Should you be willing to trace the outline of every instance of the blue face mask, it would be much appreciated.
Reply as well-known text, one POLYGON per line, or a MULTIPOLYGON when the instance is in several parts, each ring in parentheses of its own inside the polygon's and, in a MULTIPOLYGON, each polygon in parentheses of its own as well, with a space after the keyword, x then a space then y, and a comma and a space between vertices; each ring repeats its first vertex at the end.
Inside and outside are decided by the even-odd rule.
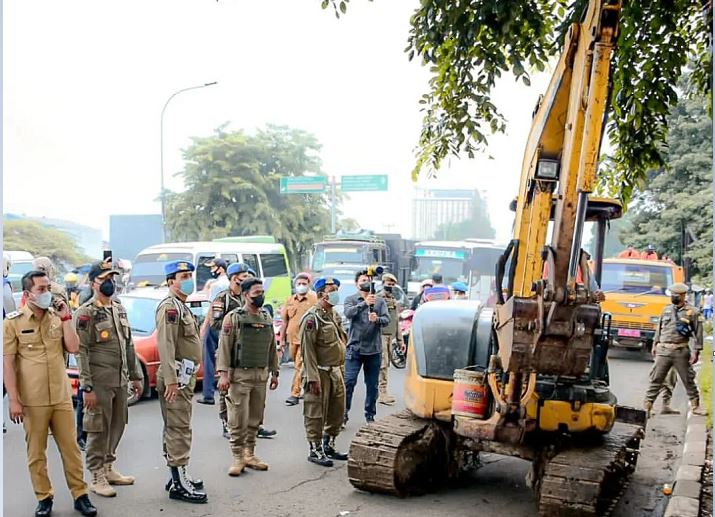
POLYGON ((340 300, 340 295, 338 291, 334 291, 329 293, 328 294, 328 303, 332 306, 334 306, 338 304, 340 300))
POLYGON ((188 296, 189 295, 193 293, 195 287, 195 283, 193 278, 188 278, 190 279, 183 280, 180 284, 179 288, 182 293, 188 296))

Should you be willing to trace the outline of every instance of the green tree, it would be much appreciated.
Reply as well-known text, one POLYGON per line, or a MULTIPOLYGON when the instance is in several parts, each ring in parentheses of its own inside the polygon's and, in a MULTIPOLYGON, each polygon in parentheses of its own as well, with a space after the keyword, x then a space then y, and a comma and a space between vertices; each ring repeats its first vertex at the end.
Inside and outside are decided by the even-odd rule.
MULTIPOLYGON (((442 161, 448 154, 465 154, 470 157, 487 147, 487 134, 506 130, 505 118, 491 101, 491 94, 498 78, 510 71, 516 79, 529 85, 531 71, 543 71, 550 60, 559 52, 571 23, 580 19, 589 0, 480 0, 466 1, 444 0, 422 0, 410 20, 411 26, 406 50, 410 59, 419 56, 432 73, 428 91, 420 101, 424 115, 413 178, 425 169, 428 173, 439 169, 442 161)), ((664 166, 665 158, 663 145, 667 132, 667 114, 678 98, 677 83, 685 64, 691 59, 693 70, 686 91, 690 94, 704 94, 710 103, 712 59, 710 33, 712 22, 712 3, 701 0, 622 1, 620 33, 613 63, 613 84, 607 132, 615 152, 602 177, 609 192, 627 203, 635 187, 643 183, 649 169, 664 166)), ((332 5, 337 16, 346 11, 349 0, 322 0, 322 8, 332 5)))
POLYGON ((661 254, 667 254, 679 263, 684 257, 692 260, 692 272, 697 282, 710 277, 712 270, 713 231, 712 192, 712 121, 706 111, 704 98, 682 99, 669 116, 670 128, 665 166, 649 172, 647 182, 632 209, 632 230, 623 232, 621 241, 641 248, 653 243, 661 254), (695 239, 685 254, 681 256, 681 224, 695 239))
POLYGON ((287 248, 292 257, 304 254, 316 239, 320 238, 330 230, 330 214, 327 194, 283 195, 279 194, 279 177, 286 176, 321 175, 320 145, 314 136, 304 131, 281 126, 270 125, 252 135, 240 131, 226 132, 224 127, 217 129, 214 135, 194 138, 192 144, 184 151, 185 169, 178 174, 183 178, 186 190, 180 193, 168 193, 167 198, 167 226, 172 240, 208 240, 229 236, 254 235, 272 235, 287 248))
POLYGON ((58 266, 65 263, 73 265, 77 265, 89 261, 80 249, 72 236, 60 230, 48 227, 36 221, 28 220, 5 220, 3 224, 3 249, 26 251, 36 256, 47 256, 58 266))
POLYGON ((470 218, 460 222, 452 223, 445 223, 438 226, 433 237, 434 239, 443 240, 461 240, 469 238, 493 239, 496 233, 491 223, 487 209, 487 206, 477 192, 475 197, 470 218))

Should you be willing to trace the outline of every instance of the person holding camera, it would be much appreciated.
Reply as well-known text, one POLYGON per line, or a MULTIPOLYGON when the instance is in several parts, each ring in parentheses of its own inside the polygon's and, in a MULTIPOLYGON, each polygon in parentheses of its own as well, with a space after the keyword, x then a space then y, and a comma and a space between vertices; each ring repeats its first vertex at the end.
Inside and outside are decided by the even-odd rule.
POLYGON ((390 324, 390 318, 384 298, 375 296, 374 285, 371 278, 366 270, 357 272, 355 279, 358 289, 357 293, 348 297, 344 304, 344 314, 350 323, 345 365, 346 408, 343 423, 347 423, 354 390, 360 370, 364 369, 364 379, 366 387, 365 414, 366 421, 370 423, 374 421, 378 392, 378 386, 382 355, 382 328, 390 324))
POLYGON ((688 286, 682 283, 676 283, 670 287, 672 304, 664 308, 657 325, 654 338, 653 353, 655 357, 655 363, 651 376, 651 382, 645 397, 644 408, 650 414, 653 404, 661 389, 671 367, 675 368, 686 389, 693 414, 700 415, 706 414, 704 408, 700 407, 699 393, 695 378, 695 373, 692 365, 698 361, 700 353, 703 347, 703 338, 702 317, 697 309, 688 303, 686 297, 688 286), (692 352, 689 346, 689 341, 693 341, 692 352))

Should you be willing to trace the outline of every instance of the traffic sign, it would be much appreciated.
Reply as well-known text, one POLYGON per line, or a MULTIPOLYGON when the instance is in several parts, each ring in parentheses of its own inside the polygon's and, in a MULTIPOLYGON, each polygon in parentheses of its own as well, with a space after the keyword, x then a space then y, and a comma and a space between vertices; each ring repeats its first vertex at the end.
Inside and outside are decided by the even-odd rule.
POLYGON ((388 191, 388 175, 349 175, 341 177, 341 189, 344 192, 359 191, 388 191))
POLYGON ((324 193, 327 189, 328 178, 324 176, 301 176, 299 177, 280 177, 280 194, 295 194, 318 193, 324 193))

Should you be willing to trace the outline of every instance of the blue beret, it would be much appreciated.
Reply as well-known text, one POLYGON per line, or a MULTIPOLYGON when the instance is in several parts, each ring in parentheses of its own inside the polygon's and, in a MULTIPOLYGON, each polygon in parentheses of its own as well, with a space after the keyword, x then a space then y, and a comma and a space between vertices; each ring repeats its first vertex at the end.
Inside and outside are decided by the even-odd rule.
POLYGON ((320 277, 315 281, 313 286, 315 291, 317 291, 321 289, 327 285, 334 285, 340 288, 340 283, 339 279, 332 277, 320 277))
POLYGON ((232 276, 240 273, 247 272, 255 277, 257 276, 254 270, 244 263, 233 263, 228 266, 227 272, 227 276, 230 278, 232 276))
POLYGON ((452 289, 457 292, 462 292, 466 293, 469 290, 467 286, 464 282, 455 282, 451 284, 452 289))
POLYGON ((192 273, 195 269, 194 265, 190 262, 185 260, 176 260, 166 263, 164 266, 165 275, 168 276, 180 272, 188 271, 192 273))

